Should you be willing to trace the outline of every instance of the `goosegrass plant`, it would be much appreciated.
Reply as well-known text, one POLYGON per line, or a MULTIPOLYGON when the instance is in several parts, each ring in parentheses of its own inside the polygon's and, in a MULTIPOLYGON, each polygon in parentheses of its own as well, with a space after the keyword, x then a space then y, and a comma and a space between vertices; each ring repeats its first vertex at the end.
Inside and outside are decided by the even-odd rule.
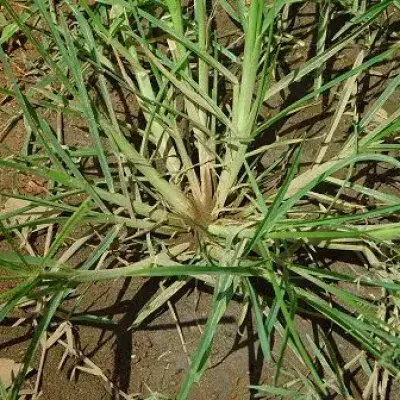
POLYGON ((400 165, 397 159, 400 108, 382 118, 377 117, 400 84, 399 73, 395 68, 387 75, 382 89, 363 113, 358 107, 360 81, 382 65, 397 64, 400 46, 384 26, 392 14, 400 12, 397 0, 372 1, 226 0, 183 2, 179 0, 152 1, 140 0, 59 1, 33 0, 16 3, 0 0, 4 16, 0 58, 8 83, 0 92, 18 103, 21 111, 6 124, 7 129, 20 117, 27 131, 23 153, 0 159, 0 166, 42 179, 45 193, 35 197, 17 191, 1 193, 13 205, 0 214, 0 234, 10 250, 0 253, 1 280, 15 285, 1 294, 0 322, 22 307, 33 306, 36 326, 21 369, 11 388, 0 387, 4 397, 17 398, 38 352, 61 323, 78 324, 83 321, 113 323, 91 315, 74 315, 80 304, 67 309, 64 302, 72 297, 80 299, 93 282, 134 277, 164 277, 163 288, 137 316, 132 327, 139 327, 193 279, 203 281, 215 291, 208 320, 177 397, 184 400, 204 373, 219 322, 233 298, 243 300, 245 314, 253 314, 264 362, 276 367, 271 382, 251 388, 261 397, 308 399, 337 394, 349 399, 355 395, 344 376, 360 365, 369 380, 362 396, 385 396, 399 371, 399 299, 398 250, 400 197, 382 187, 373 187, 352 177, 366 168, 382 167, 395 171, 400 165), (289 138, 275 136, 274 127, 324 98, 333 104, 335 113, 318 138, 294 131, 289 138), (305 62, 288 72, 284 67, 285 54, 305 44, 290 33, 290 23, 300 8, 316 6, 315 30, 316 45, 305 62), (18 39, 27 41, 39 57, 41 72, 30 85, 22 85, 13 68, 13 56, 5 44, 18 39), (296 316, 322 322, 331 329, 338 329, 360 346, 360 353, 346 365, 339 361, 329 333, 320 328, 308 333, 298 327, 296 316), (69 147, 64 140, 65 121, 76 116, 86 123, 92 146, 69 147), (349 48, 358 49, 353 66, 335 74, 326 73, 326 64, 349 48), (288 98, 294 83, 312 81, 301 97, 272 111, 268 105, 273 98, 288 98), (123 94, 126 103, 137 110, 138 122, 134 123, 117 107, 116 90, 123 94), (228 42, 216 23, 221 13, 230 18, 235 40, 228 42), (337 271, 334 261, 339 252, 350 260, 358 257, 361 267, 337 271), (349 115, 353 122, 345 140, 340 136, 339 123, 349 115), (43 236, 44 246, 38 251, 29 243, 33 234, 43 236), (90 257, 79 263, 72 262, 74 255, 90 247, 90 257), (288 353, 299 359, 299 365, 289 369, 285 362, 288 353), (330 24, 340 15, 347 21, 331 33, 330 24), (304 163, 305 154, 317 146, 314 163, 304 163), (320 256, 330 250, 332 266, 322 263, 320 256), (361 287, 379 294, 372 297, 361 296, 361 287), (261 162, 272 149, 280 156, 261 162), (274 335, 281 336, 279 349, 274 344, 274 335))

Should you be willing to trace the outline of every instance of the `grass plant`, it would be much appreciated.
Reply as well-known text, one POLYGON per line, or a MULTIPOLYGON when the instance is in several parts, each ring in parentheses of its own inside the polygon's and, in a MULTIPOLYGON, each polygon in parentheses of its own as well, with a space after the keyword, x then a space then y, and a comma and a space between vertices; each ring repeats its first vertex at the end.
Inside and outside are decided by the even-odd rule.
POLYGON ((136 317, 135 327, 150 318, 192 279, 204 280, 213 287, 214 295, 207 323, 177 398, 188 399, 192 385, 202 379, 219 322, 236 293, 240 295, 255 319, 263 361, 277 367, 269 385, 253 387, 260 397, 318 399, 334 394, 350 400, 354 394, 343 376, 355 365, 363 365, 370 382, 363 394, 366 398, 378 391, 384 400, 390 381, 398 377, 400 352, 399 323, 399 194, 355 178, 372 167, 398 170, 400 108, 380 119, 376 117, 400 84, 399 69, 386 75, 382 89, 365 110, 360 111, 361 80, 381 66, 398 63, 400 45, 384 27, 389 15, 400 12, 397 0, 374 1, 226 0, 183 2, 179 0, 152 1, 138 0, 61 1, 31 0, 17 3, 0 0, 5 24, 0 40, 0 58, 8 83, 0 93, 18 103, 27 134, 25 152, 0 159, 0 167, 40 178, 46 190, 39 197, 20 192, 2 192, 18 206, 0 213, 0 235, 9 250, 0 252, 0 280, 14 285, 0 294, 0 322, 28 303, 37 305, 36 326, 20 371, 11 388, 0 387, 4 396, 16 400, 45 335, 54 332, 65 319, 73 323, 74 308, 64 318, 59 311, 66 300, 97 281, 141 277, 165 277, 164 287, 136 317), (294 131, 289 138, 276 136, 275 128, 311 105, 327 101, 334 105, 334 114, 318 138, 294 131), (304 62, 288 71, 284 66, 285 56, 303 44, 290 33, 290 24, 302 6, 318 10, 312 32, 317 42, 304 62), (300 330, 295 317, 325 321, 325 326, 338 328, 360 345, 361 353, 348 365, 341 365, 333 349, 330 334, 319 327, 312 337, 300 330), (13 54, 6 45, 15 40, 25 41, 38 56, 41 71, 29 85, 24 85, 13 69, 13 54), (88 129, 91 146, 77 148, 65 144, 62 121, 79 117, 88 129), (333 256, 359 257, 361 267, 341 272, 320 260, 327 251, 333 256), (333 75, 326 66, 348 48, 356 52, 352 65, 333 75), (223 14, 230 19, 236 40, 228 42, 215 21, 223 14), (138 114, 137 123, 130 120, 117 103, 117 91, 138 114), (287 371, 284 360, 288 352, 296 357, 303 368, 287 371), (350 116, 352 123, 346 138, 339 138, 339 123, 350 116), (80 264, 70 262, 73 256, 89 246, 92 254, 80 264), (304 94, 288 103, 293 86, 305 84, 304 94), (42 235, 45 244, 38 250, 30 245, 31 235, 42 235), (320 147, 313 163, 303 161, 315 142, 320 147), (113 250, 123 244, 135 253, 134 259, 113 250), (374 288, 375 298, 362 297, 360 287, 374 288), (281 154, 266 164, 261 158, 273 150, 281 154), (274 111, 268 104, 279 97, 282 105, 274 111), (275 334, 281 337, 281 348, 272 345, 275 334), (338 29, 334 23, 342 15, 346 21, 338 29))

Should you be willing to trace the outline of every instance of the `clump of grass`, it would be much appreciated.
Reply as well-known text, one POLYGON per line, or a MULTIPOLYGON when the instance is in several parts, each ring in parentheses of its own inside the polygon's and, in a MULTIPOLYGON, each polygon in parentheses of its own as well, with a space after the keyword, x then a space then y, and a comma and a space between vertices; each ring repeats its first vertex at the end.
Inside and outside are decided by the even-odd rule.
POLYGON ((192 278, 205 280, 214 287, 214 298, 207 324, 177 398, 187 399, 192 385, 202 377, 219 322, 234 294, 240 291, 250 304, 257 324, 260 347, 266 363, 276 363, 276 372, 270 385, 253 388, 264 394, 297 398, 323 398, 334 392, 350 399, 351 391, 342 377, 350 365, 340 365, 326 333, 311 339, 301 333, 293 320, 296 314, 325 320, 349 334, 364 350, 356 361, 366 364, 369 357, 375 364, 365 395, 377 384, 385 397, 387 381, 399 373, 398 282, 399 197, 353 181, 353 175, 359 166, 384 165, 395 170, 400 163, 392 154, 398 151, 399 110, 372 126, 373 119, 400 83, 398 75, 387 81, 386 87, 365 113, 360 114, 353 94, 358 93, 358 80, 379 64, 396 59, 400 45, 394 42, 379 51, 381 22, 398 2, 322 2, 316 28, 317 42, 316 54, 296 69, 281 77, 281 61, 288 47, 297 44, 287 29, 292 7, 300 8, 308 1, 195 1, 184 6, 179 0, 153 1, 100 1, 91 6, 84 0, 78 3, 66 0, 56 9, 44 0, 33 0, 21 15, 8 0, 1 1, 10 21, 9 36, 19 34, 29 41, 42 60, 44 73, 29 87, 22 88, 12 72, 10 56, 0 49, 0 60, 11 85, 1 92, 18 100, 28 134, 24 154, 0 160, 0 166, 41 177, 48 182, 47 195, 40 197, 9 193, 5 195, 24 201, 24 206, 0 215, 1 234, 14 251, 0 254, 0 267, 7 272, 1 279, 19 282, 14 288, 1 294, 0 321, 30 299, 40 304, 41 316, 24 359, 25 365, 6 394, 16 399, 45 332, 52 329, 57 309, 80 287, 101 280, 131 277, 177 277, 135 318, 134 327, 149 317, 192 278), (310 103, 336 89, 342 88, 330 126, 322 133, 323 140, 314 165, 304 167, 302 160, 312 138, 302 134, 286 140, 275 137, 272 128, 310 103), (366 268, 361 272, 341 273, 320 264, 318 254, 322 250, 360 255, 366 268), (63 142, 62 121, 74 116, 85 119, 93 146, 73 149, 63 142), (275 95, 287 96, 292 84, 310 76, 315 82, 302 98, 265 117, 264 108, 275 95), (352 68, 328 79, 323 75, 326 63, 355 42, 363 47, 352 68), (229 15, 242 39, 228 45, 220 36, 214 20, 221 12, 229 15), (281 385, 284 356, 290 350, 309 371, 305 377, 298 369, 291 382, 281 385), (121 91, 127 103, 138 103, 141 121, 137 127, 116 109, 115 90, 121 91), (339 150, 331 151, 338 125, 347 111, 353 117, 352 132, 339 150), (125 260, 122 249, 116 267, 106 268, 117 242, 123 243, 136 253, 136 260, 125 260), (349 17, 332 42, 327 42, 329 22, 338 12, 349 17), (90 256, 77 266, 69 262, 72 256, 85 247, 94 238, 97 242, 90 256), (28 244, 31 232, 45 232, 44 252, 38 253, 28 244), (356 290, 360 286, 382 289, 383 301, 365 299, 356 290), (271 149, 281 149, 281 155, 267 165, 260 166, 260 158, 271 149), (272 298, 255 290, 256 280, 273 290, 272 298), (282 336, 282 348, 276 349, 271 345, 274 334, 282 336), (69 239, 85 226, 85 235, 71 245, 69 239), (96 176, 87 171, 89 162, 98 167, 96 176), (271 187, 265 184, 278 175, 280 183, 271 187), (57 127, 51 122, 51 115, 57 115, 57 127))

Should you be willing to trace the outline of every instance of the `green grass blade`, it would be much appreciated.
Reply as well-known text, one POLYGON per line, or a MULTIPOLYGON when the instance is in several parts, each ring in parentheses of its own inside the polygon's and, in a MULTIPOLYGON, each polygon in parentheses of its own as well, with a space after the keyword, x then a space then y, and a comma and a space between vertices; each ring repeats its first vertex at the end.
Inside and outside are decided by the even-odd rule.
POLYGON ((214 292, 214 298, 212 310, 201 338, 196 353, 193 358, 189 371, 186 376, 180 390, 177 400, 184 400, 188 398, 190 390, 193 384, 198 381, 204 370, 211 348, 214 336, 216 332, 218 323, 224 314, 234 292, 234 284, 232 276, 226 275, 220 278, 214 292))
POLYGON ((303 150, 303 145, 298 150, 294 161, 285 179, 271 206, 269 207, 268 212, 264 217, 264 218, 257 228, 256 232, 247 247, 245 254, 249 254, 250 252, 264 234, 266 230, 268 231, 272 230, 274 224, 278 216, 278 211, 285 197, 287 191, 296 173, 302 156, 303 150))
POLYGON ((112 244, 116 238, 122 227, 121 225, 117 225, 109 231, 105 237, 102 241, 96 248, 94 252, 90 255, 80 268, 82 270, 89 270, 100 258, 109 248, 112 244))
POLYGON ((250 295, 251 302, 253 306, 256 319, 258 336, 259 336, 260 344, 264 357, 264 359, 267 363, 271 357, 270 342, 265 327, 261 310, 260 311, 259 301, 256 294, 254 289, 249 279, 245 277, 244 281, 247 289, 250 295))
POLYGON ((19 302, 28 295, 31 294, 32 290, 36 287, 38 283, 37 279, 31 279, 26 282, 19 284, 13 291, 13 297, 5 304, 1 307, 0 312, 0 322, 3 321, 6 316, 15 309, 19 302))
POLYGON ((19 392, 24 382, 25 376, 36 353, 42 336, 47 329, 54 315, 64 296, 64 292, 60 291, 51 298, 45 311, 43 316, 42 316, 38 325, 34 332, 33 336, 28 349, 24 357, 23 361, 24 365, 13 384, 12 391, 12 398, 17 400, 19 396, 19 392))
POLYGON ((92 200, 85 200, 81 205, 73 214, 67 221, 60 232, 56 237, 43 260, 43 266, 48 261, 53 258, 65 240, 81 222, 85 216, 92 206, 92 200))

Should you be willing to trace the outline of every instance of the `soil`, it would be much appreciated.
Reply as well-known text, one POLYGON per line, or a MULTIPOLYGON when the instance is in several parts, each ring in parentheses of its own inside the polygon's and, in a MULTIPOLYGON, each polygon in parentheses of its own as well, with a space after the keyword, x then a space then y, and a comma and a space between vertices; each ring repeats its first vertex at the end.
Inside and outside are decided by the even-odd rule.
MULTIPOLYGON (((113 316, 117 327, 107 329, 91 326, 75 325, 75 336, 78 340, 78 348, 99 367, 108 378, 122 391, 141 398, 154 392, 167 394, 173 398, 177 395, 189 363, 189 358, 195 351, 209 312, 212 299, 209 288, 201 286, 195 290, 193 284, 177 295, 173 302, 185 345, 181 342, 175 319, 167 308, 147 324, 133 330, 129 329, 137 313, 158 289, 158 282, 154 280, 95 284, 87 294, 81 309, 98 316, 113 316)), ((257 337, 254 318, 248 317, 239 329, 237 322, 242 310, 240 303, 234 301, 221 321, 215 340, 207 369, 199 384, 195 385, 189 399, 241 400, 255 397, 249 391, 249 385, 272 384, 275 363, 280 342, 277 335, 274 348, 275 360, 263 365, 257 337)), ((59 371, 63 350, 62 346, 55 346, 48 351, 42 381, 42 400, 67 400, 82 394, 85 399, 110 399, 115 397, 103 380, 88 373, 80 372, 71 380, 72 370, 80 361, 71 357, 59 371)), ((0 356, 17 360, 22 358, 31 334, 26 327, 1 326, 0 331, 0 356)), ((333 334, 344 363, 349 361, 360 351, 344 339, 339 331, 333 334)), ((298 318, 296 322, 301 331, 312 333, 310 321, 298 318)), ((365 377, 359 374, 352 385, 362 389, 366 384, 365 377)), ((293 355, 289 355, 285 363, 297 362, 293 355)), ((31 385, 35 382, 32 375, 31 385)))
MULTIPOLYGON (((100 283, 90 286, 79 307, 80 311, 114 319, 115 326, 109 327, 80 324, 74 325, 74 334, 79 350, 100 368, 106 377, 119 389, 135 398, 142 398, 154 392, 176 396, 189 365, 190 357, 195 351, 208 316, 212 300, 212 290, 204 284, 190 282, 172 301, 175 316, 167 306, 139 328, 129 329, 136 315, 159 289, 159 281, 142 279, 100 283)), ((195 385, 190 396, 190 400, 232 400, 255 399, 255 392, 249 391, 249 385, 273 384, 274 361, 263 365, 256 330, 254 317, 248 314, 240 328, 237 323, 244 309, 240 301, 233 301, 219 326, 207 369, 199 384, 195 385)), ((78 372, 73 376, 74 367, 82 364, 82 359, 69 357, 63 367, 58 368, 63 354, 63 347, 58 345, 51 348, 47 353, 41 387, 43 400, 63 400, 79 398, 91 400, 109 399, 117 397, 103 379, 86 372, 78 372)), ((295 114, 269 132, 271 142, 277 136, 287 139, 300 136, 307 132, 307 137, 316 137, 328 129, 337 97, 332 95, 295 114)), ((304 42, 304 46, 287 55, 288 68, 294 68, 311 55, 313 50, 313 38, 309 33, 315 23, 315 10, 313 4, 299 9, 294 36, 304 42)), ((21 361, 32 333, 27 326, 12 326, 12 320, 0 327, 0 356, 21 361)), ((28 194, 39 195, 46 190, 42 182, 33 177, 2 169, 0 177, 0 192, 17 189, 28 194)), ((0 138, 0 158, 16 154, 22 149, 25 137, 25 127, 20 120, 7 134, 0 138)), ((64 121, 66 144, 78 146, 90 146, 90 142, 82 120, 64 121)), ((294 85, 284 99, 280 94, 271 99, 265 111, 269 114, 300 97, 309 89, 311 82, 303 81, 294 85)), ((347 48, 327 68, 327 74, 332 76, 352 65, 359 50, 356 45, 352 48, 347 48)), ((348 341, 344 332, 335 331, 333 335, 343 364, 359 353, 359 349, 348 341)), ((370 76, 362 81, 365 107, 382 89, 385 80, 380 76, 370 76)), ((354 398, 359 398, 366 383, 366 376, 359 371, 355 371, 353 376, 348 377, 354 392, 354 398)), ((4 106, 9 113, 0 112, 0 127, 19 109, 13 101, 8 101, 4 106)), ((305 166, 314 159, 320 145, 318 141, 310 141, 306 151, 305 166)), ((352 118, 343 118, 336 134, 340 142, 348 133, 352 118)), ((311 334, 313 330, 309 319, 297 318, 296 323, 303 332, 311 334)), ((386 111, 390 114, 398 105, 400 92, 396 91, 388 102, 386 111)), ((385 64, 376 69, 385 77, 392 69, 392 64, 385 64)), ((221 17, 219 22, 229 33, 234 27, 221 17)), ((124 108, 123 103, 120 112, 129 113, 133 121, 136 116, 134 110, 124 108)), ((270 163, 280 153, 269 152, 265 163, 270 163)), ((0 293, 12 286, 12 282, 0 283, 0 293)), ((280 340, 276 336, 274 347, 275 356, 279 351, 280 340)), ((8 85, 4 76, 0 72, 0 87, 8 85)), ((348 268, 348 263, 338 263, 338 271, 348 268)), ((288 368, 295 357, 289 354, 286 363, 288 368)), ((16 51, 15 58, 22 57, 22 51, 16 51)), ((27 386, 34 384, 34 373, 27 386)), ((390 399, 398 398, 393 390, 390 399)), ((0 205, 6 200, 0 196, 0 205)), ((280 71, 282 75, 288 71, 280 71)), ((4 245, 0 251, 5 251, 4 245)))

